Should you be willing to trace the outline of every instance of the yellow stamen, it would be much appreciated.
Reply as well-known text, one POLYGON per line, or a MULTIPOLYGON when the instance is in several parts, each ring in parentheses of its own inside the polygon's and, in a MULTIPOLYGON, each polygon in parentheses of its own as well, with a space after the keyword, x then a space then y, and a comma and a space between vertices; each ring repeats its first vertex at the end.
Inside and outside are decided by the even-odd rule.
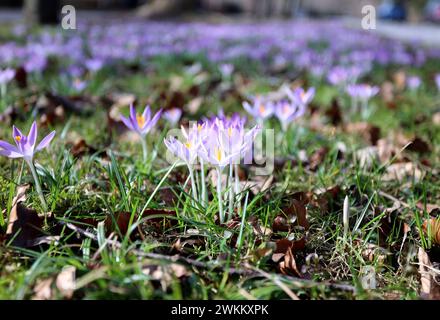
POLYGON ((140 128, 144 127, 145 123, 145 117, 143 115, 139 115, 135 118, 137 118, 137 122, 140 128))
POLYGON ((197 128, 198 132, 201 132, 202 128, 202 125, 200 124, 198 124, 197 128))
POLYGON ((265 106, 264 105, 260 105, 259 110, 260 114, 264 114, 265 112, 265 106))
POLYGON ((232 137, 232 129, 230 126, 228 129, 228 133, 229 137, 232 137))
POLYGON ((216 148, 215 149, 215 154, 218 161, 220 162, 222 158, 222 155, 220 149, 216 148))
POLYGON ((185 143, 185 146, 188 148, 186 149, 190 149, 192 145, 191 142, 189 142, 189 141, 185 143))
POLYGON ((20 142, 22 138, 21 136, 16 136, 15 139, 17 142, 20 142))
POLYGON ((283 109, 283 113, 288 113, 289 111, 289 105, 288 104, 284 104, 283 109))

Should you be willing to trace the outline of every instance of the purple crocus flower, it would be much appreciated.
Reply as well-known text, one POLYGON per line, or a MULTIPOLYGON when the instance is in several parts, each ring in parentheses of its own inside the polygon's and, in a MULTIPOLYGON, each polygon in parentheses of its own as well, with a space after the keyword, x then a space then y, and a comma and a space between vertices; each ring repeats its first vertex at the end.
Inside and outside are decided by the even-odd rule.
POLYGON ((243 106, 245 110, 257 120, 257 122, 262 122, 272 116, 274 109, 273 103, 269 101, 263 101, 263 99, 259 97, 256 97, 252 103, 252 105, 247 102, 243 102, 243 106))
POLYGON ((121 115, 121 121, 131 130, 137 133, 141 138, 142 145, 143 151, 143 158, 145 162, 147 159, 148 149, 147 144, 145 138, 146 136, 156 124, 161 116, 162 110, 159 110, 152 118, 150 108, 147 104, 142 114, 137 114, 135 108, 132 103, 130 106, 130 114, 128 118, 121 115))
POLYGON ((5 68, 7 69, 0 70, 0 85, 4 85, 10 82, 15 76, 15 70, 9 68, 5 68))
POLYGON ((173 126, 175 126, 179 121, 182 115, 182 110, 179 108, 174 108, 164 111, 163 115, 166 120, 173 126))
POLYGON ((37 134, 37 129, 36 122, 33 122, 32 126, 27 136, 22 133, 19 129, 13 126, 13 133, 12 135, 16 146, 0 140, 0 155, 2 155, 11 158, 24 158, 27 162, 31 162, 35 153, 47 147, 51 141, 54 137, 56 132, 54 131, 48 135, 36 146, 37 134))
POLYGON ((300 107, 301 112, 305 112, 305 107, 313 100, 316 91, 314 87, 310 87, 306 92, 303 88, 298 88, 293 91, 293 92, 289 89, 285 90, 289 98, 300 107))
POLYGON ((379 93, 380 89, 376 86, 371 86, 367 84, 351 84, 353 85, 348 85, 346 89, 347 93, 353 98, 355 98, 359 99, 363 101, 367 101, 379 93))
POLYGON ((121 119, 124 124, 131 130, 139 134, 143 138, 148 134, 158 121, 163 110, 159 110, 151 119, 151 111, 149 106, 147 105, 144 110, 143 114, 137 114, 135 108, 132 103, 130 106, 130 115, 128 118, 121 115, 121 119))
POLYGON ((35 186, 45 213, 46 214, 48 208, 44 198, 36 170, 33 163, 33 158, 35 153, 47 147, 54 137, 55 135, 55 130, 48 135, 36 146, 37 138, 37 126, 35 121, 34 121, 27 136, 22 133, 19 129, 13 126, 12 135, 16 146, 0 140, 0 155, 2 155, 11 158, 23 158, 28 165, 30 169, 35 182, 35 186))
POLYGON ((409 76, 407 80, 407 85, 410 90, 417 90, 420 86, 422 83, 420 77, 416 76, 409 76))
POLYGON ((301 116, 302 114, 301 110, 297 104, 285 100, 278 102, 275 106, 275 115, 280 122, 283 132, 287 131, 289 124, 294 120, 301 116))

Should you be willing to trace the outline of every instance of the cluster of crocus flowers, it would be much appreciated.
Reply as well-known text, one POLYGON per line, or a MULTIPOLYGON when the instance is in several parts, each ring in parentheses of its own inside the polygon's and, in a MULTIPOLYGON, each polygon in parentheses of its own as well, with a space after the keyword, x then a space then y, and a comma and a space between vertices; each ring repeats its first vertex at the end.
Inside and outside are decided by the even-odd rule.
POLYGON ((148 151, 146 139, 146 136, 152 129, 157 123, 161 116, 162 110, 159 110, 152 118, 150 107, 146 106, 142 114, 137 113, 135 108, 132 103, 130 106, 130 114, 128 118, 121 115, 121 120, 125 125, 128 129, 136 133, 140 136, 142 144, 143 152, 143 160, 146 161, 147 159, 148 151))
POLYGON ((346 89, 347 94, 351 97, 352 101, 352 107, 353 111, 358 111, 359 107, 359 103, 361 104, 363 112, 367 112, 368 108, 368 104, 369 100, 378 94, 380 90, 378 86, 372 86, 368 84, 353 84, 347 86, 346 89))
POLYGON ((35 153, 42 150, 47 147, 54 137, 55 135, 55 130, 48 135, 37 145, 37 125, 34 121, 28 134, 29 135, 24 135, 19 129, 13 126, 12 135, 15 145, 15 146, 5 141, 0 141, 0 155, 12 158, 23 158, 29 167, 35 182, 35 186, 44 210, 46 214, 48 209, 41 187, 33 161, 35 153))
POLYGON ((285 90, 286 99, 276 100, 272 100, 268 98, 256 97, 251 104, 245 101, 243 104, 244 109, 252 116, 253 116, 257 123, 262 124, 264 120, 269 119, 273 114, 279 121, 282 129, 285 133, 293 121, 304 115, 308 105, 313 99, 315 95, 315 88, 309 88, 307 91, 300 87, 299 87, 294 90, 287 88, 285 90))
POLYGON ((205 166, 208 165, 216 169, 217 175, 217 197, 218 201, 220 222, 224 224, 226 216, 224 209, 224 203, 223 191, 227 189, 228 193, 229 205, 228 210, 230 219, 234 211, 235 197, 240 192, 239 187, 238 167, 242 159, 245 158, 249 161, 249 154, 251 150, 253 142, 259 130, 258 125, 247 131, 244 128, 245 121, 239 117, 234 117, 230 119, 216 117, 191 126, 187 130, 182 127, 183 140, 181 141, 173 137, 166 138, 164 142, 169 151, 175 156, 184 161, 188 168, 191 181, 192 195, 194 201, 198 201, 201 205, 205 206, 207 202, 205 166), (195 170, 195 164, 200 163, 200 180, 199 189, 196 181, 195 170), (226 167, 229 167, 229 178, 227 179, 226 186, 223 186, 222 179, 222 175, 226 167))

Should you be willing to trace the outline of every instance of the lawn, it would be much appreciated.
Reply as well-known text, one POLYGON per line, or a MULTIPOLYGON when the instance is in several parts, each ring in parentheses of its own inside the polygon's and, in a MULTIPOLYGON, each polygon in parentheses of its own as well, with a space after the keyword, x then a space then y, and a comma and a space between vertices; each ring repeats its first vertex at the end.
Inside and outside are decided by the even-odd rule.
POLYGON ((335 21, 301 21, 240 24, 114 22, 93 25, 81 22, 76 30, 63 31, 59 28, 41 28, 27 32, 20 26, 2 26, 0 33, 0 139, 19 147, 13 152, 0 143, 0 249, 0 299, 440 299, 438 279, 440 260, 440 177, 440 49, 408 45, 367 32, 347 29, 335 21), (38 131, 37 144, 54 130, 54 139, 38 148, 27 134, 35 120, 38 131), (25 157, 9 158, 22 151, 25 157), (246 154, 254 155, 252 161, 246 161, 246 154), (138 112, 130 115, 130 104, 138 112), (11 133, 13 125, 22 130, 11 133))

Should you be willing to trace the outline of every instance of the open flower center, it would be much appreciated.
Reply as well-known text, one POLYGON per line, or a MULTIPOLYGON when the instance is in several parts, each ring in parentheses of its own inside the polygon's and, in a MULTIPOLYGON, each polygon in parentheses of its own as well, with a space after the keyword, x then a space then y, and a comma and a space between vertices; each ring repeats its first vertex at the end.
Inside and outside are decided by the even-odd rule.
POLYGON ((139 115, 135 118, 137 118, 137 122, 140 128, 141 126, 141 128, 144 127, 145 123, 145 117, 143 115, 139 115))
POLYGON ((189 149, 190 149, 192 145, 191 142, 190 143, 189 141, 185 143, 186 148, 189 149))
POLYGON ((264 105, 260 105, 259 110, 260 114, 264 114, 266 109, 264 105))
POLYGON ((22 140, 22 137, 20 136, 16 136, 15 139, 18 143, 19 142, 22 140))
POLYGON ((289 105, 288 104, 284 104, 283 109, 283 113, 286 114, 289 112, 289 105))

